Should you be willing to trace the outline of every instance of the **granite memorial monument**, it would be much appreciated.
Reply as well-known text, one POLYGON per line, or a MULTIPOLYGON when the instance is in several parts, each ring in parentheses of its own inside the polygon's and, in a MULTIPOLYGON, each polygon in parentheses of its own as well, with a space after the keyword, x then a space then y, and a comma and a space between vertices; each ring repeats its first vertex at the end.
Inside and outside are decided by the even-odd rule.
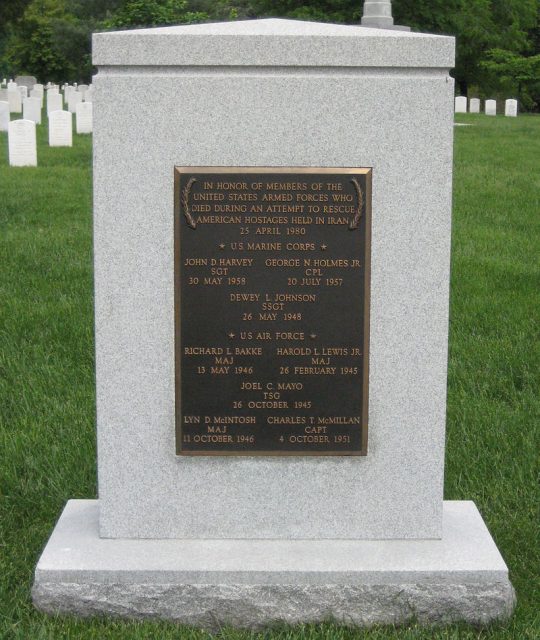
POLYGON ((454 39, 398 30, 271 19, 94 34, 94 230, 98 460, 99 500, 69 500, 37 566, 33 594, 35 604, 44 611, 167 618, 208 628, 223 624, 255 628, 279 620, 291 623, 335 619, 349 623, 464 620, 480 624, 510 614, 515 599, 505 564, 472 501, 443 502, 452 168, 454 39))

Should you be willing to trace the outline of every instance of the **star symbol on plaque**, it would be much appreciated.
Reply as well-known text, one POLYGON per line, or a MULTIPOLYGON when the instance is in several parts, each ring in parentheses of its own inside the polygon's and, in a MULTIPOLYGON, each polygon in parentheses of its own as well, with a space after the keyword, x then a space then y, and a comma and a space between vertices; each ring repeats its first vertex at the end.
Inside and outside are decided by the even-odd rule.
POLYGON ((327 245, 326 244, 322 244, 320 247, 323 251, 327 249, 327 245))
POLYGON ((229 338, 234 338, 235 336, 236 335, 232 332, 231 331, 228 335, 229 338))
POLYGON ((220 249, 223 250, 224 250, 226 245, 224 243, 220 243, 219 246, 220 249))
POLYGON ((314 333, 311 333, 309 337, 312 339, 314 339, 318 336, 314 333))

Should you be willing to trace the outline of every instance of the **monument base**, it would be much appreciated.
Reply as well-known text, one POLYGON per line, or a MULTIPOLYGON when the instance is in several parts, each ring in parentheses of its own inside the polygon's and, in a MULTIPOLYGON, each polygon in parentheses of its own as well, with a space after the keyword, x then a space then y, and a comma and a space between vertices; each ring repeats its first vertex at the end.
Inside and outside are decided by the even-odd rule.
POLYGON ((443 623, 463 620, 474 624, 484 624, 511 615, 515 599, 507 568, 474 504, 469 501, 444 502, 443 540, 267 540, 105 539, 98 536, 99 501, 71 500, 67 504, 37 565, 32 595, 35 605, 45 612, 89 616, 102 614, 134 618, 163 618, 213 630, 223 625, 256 628, 279 621, 292 624, 333 620, 347 624, 403 623, 412 618, 425 623, 443 623))

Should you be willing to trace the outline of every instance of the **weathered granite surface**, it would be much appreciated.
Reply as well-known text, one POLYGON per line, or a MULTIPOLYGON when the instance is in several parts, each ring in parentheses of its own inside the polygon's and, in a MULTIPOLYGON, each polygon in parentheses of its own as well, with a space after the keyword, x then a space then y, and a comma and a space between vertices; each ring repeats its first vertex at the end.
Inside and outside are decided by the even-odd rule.
POLYGON ((225 625, 254 629, 280 622, 291 624, 334 620, 341 623, 366 626, 376 624, 401 624, 414 619, 421 623, 446 623, 463 621, 474 624, 485 624, 496 619, 508 617, 512 613, 514 598, 513 590, 509 582, 487 585, 482 583, 462 585, 447 584, 343 585, 306 586, 302 585, 248 585, 102 584, 45 583, 37 585, 33 591, 34 604, 47 613, 68 613, 80 616, 110 615, 119 617, 168 619, 214 631, 225 625))
POLYGON ((37 566, 33 594, 35 606, 48 613, 71 613, 83 616, 102 614, 138 618, 166 618, 210 629, 226 624, 254 629, 280 620, 289 623, 322 621, 331 618, 342 622, 363 625, 404 622, 414 617, 425 624, 463 620, 481 624, 511 615, 514 604, 514 594, 505 565, 473 502, 446 502, 444 509, 444 534, 442 540, 405 541, 401 540, 363 541, 341 540, 115 540, 98 538, 98 501, 73 500, 68 503, 37 566))

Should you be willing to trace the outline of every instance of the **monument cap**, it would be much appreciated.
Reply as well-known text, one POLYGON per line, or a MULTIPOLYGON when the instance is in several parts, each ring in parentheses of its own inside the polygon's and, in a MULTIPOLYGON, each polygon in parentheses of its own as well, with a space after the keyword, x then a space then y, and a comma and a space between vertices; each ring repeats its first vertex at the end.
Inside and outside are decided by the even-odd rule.
POLYGON ((93 64, 101 66, 162 66, 280 66, 309 67, 318 66, 424 68, 428 67, 452 68, 455 60, 455 41, 453 37, 347 25, 341 25, 279 19, 262 19, 221 23, 189 25, 97 33, 93 35, 93 64))

